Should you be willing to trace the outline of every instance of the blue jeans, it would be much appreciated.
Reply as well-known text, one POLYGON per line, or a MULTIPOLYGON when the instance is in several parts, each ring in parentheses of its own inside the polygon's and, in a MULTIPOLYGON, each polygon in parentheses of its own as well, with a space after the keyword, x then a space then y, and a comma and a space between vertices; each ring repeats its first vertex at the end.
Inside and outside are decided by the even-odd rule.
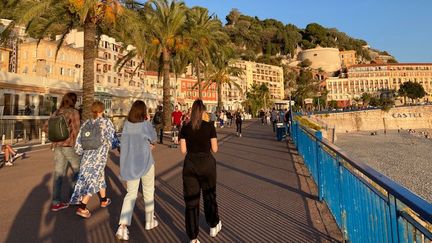
POLYGON ((67 170, 68 163, 70 163, 73 173, 69 195, 68 201, 73 192, 74 187, 78 177, 80 166, 80 158, 75 152, 74 147, 56 147, 54 150, 54 174, 52 202, 53 205, 61 202, 61 194, 63 179, 66 174, 67 170))

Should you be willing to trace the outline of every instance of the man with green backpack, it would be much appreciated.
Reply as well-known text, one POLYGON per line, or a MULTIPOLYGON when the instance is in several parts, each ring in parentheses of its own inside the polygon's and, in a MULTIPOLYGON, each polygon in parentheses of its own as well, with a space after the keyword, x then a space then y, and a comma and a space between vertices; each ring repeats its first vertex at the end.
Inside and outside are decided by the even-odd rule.
POLYGON ((68 202, 70 198, 63 200, 61 198, 61 193, 63 178, 66 174, 68 165, 69 162, 73 171, 73 177, 71 181, 71 186, 69 196, 72 194, 74 186, 78 178, 80 166, 80 158, 75 152, 74 148, 76 140, 80 127, 80 117, 79 112, 74 108, 77 101, 77 95, 74 93, 66 93, 63 97, 58 110, 54 112, 45 125, 45 131, 48 132, 48 137, 52 144, 54 152, 54 163, 55 165, 53 179, 54 178, 51 211, 58 211, 69 206, 68 202))

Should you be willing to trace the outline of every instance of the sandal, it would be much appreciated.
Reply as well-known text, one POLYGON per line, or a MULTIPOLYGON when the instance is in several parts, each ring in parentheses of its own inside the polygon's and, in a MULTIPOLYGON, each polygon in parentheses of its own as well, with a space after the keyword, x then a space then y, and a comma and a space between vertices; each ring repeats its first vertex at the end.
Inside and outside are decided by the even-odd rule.
POLYGON ((91 215, 90 211, 87 208, 85 209, 78 208, 76 211, 76 214, 84 218, 89 218, 91 215))
POLYGON ((107 198, 107 200, 100 203, 100 205, 103 209, 104 208, 108 207, 111 203, 111 199, 109 198, 107 198))

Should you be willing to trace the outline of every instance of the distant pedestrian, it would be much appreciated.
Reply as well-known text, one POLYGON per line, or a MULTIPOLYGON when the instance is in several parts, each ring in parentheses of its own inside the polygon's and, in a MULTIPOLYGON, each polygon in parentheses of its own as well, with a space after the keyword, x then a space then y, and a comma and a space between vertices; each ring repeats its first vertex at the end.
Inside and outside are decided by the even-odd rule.
POLYGON ((226 112, 227 122, 227 126, 230 127, 231 127, 232 123, 232 118, 233 120, 232 115, 233 114, 229 111, 226 112))
POLYGON ((96 101, 91 105, 91 110, 93 117, 89 119, 82 125, 76 141, 75 148, 77 154, 81 155, 81 165, 77 182, 72 196, 70 202, 72 204, 79 204, 76 214, 84 218, 89 218, 91 214, 87 207, 88 202, 94 194, 99 193, 100 197, 100 206, 103 207, 110 205, 111 201, 106 195, 105 169, 108 158, 108 153, 111 148, 115 130, 111 121, 103 116, 105 108, 104 104, 100 101, 96 101))
POLYGON ((278 118, 278 113, 275 108, 273 108, 271 114, 271 121, 273 128, 273 132, 276 132, 276 125, 278 118))
POLYGON ((260 116, 262 124, 263 126, 265 123, 265 114, 264 110, 260 110, 259 116, 260 116))
POLYGON ((139 187, 140 181, 142 185, 145 213, 145 229, 150 230, 158 226, 158 222, 155 218, 154 213, 155 168, 154 167, 155 162, 152 153, 157 136, 155 130, 147 119, 146 104, 139 100, 134 102, 124 126, 121 141, 123 151, 120 156, 120 177, 126 181, 127 189, 127 193, 123 201, 119 223, 119 227, 116 233, 116 237, 120 240, 129 240, 129 233, 127 227, 130 226, 139 187))
POLYGON ((172 113, 171 118, 172 116, 172 126, 176 126, 179 130, 180 129, 182 122, 182 117, 183 115, 181 111, 180 111, 178 106, 176 104, 175 109, 172 113))
POLYGON ((239 109, 235 114, 236 130, 236 135, 240 137, 242 137, 242 121, 243 123, 242 118, 243 118, 241 113, 239 109))
POLYGON ((162 144, 163 144, 163 108, 162 106, 158 106, 157 110, 153 118, 153 123, 155 127, 156 131, 156 132, 159 136, 159 143, 162 144))
POLYGON ((58 211, 62 209, 67 208, 69 204, 61 201, 61 192, 63 185, 63 178, 66 174, 69 163, 73 173, 71 181, 70 189, 67 200, 69 202, 72 193, 77 180, 80 167, 80 161, 79 157, 75 152, 74 147, 80 128, 80 116, 78 111, 74 108, 77 100, 77 95, 74 93, 67 93, 62 98, 59 109, 53 113, 49 120, 44 124, 44 130, 48 133, 48 137, 51 137, 52 147, 54 150, 54 162, 53 187, 51 211, 58 211), (66 124, 68 132, 68 136, 66 137, 54 139, 58 133, 58 125, 63 123, 66 124))
POLYGON ((207 222, 210 227, 210 236, 215 238, 223 226, 219 218, 217 201, 216 200, 216 161, 211 152, 216 153, 218 149, 216 130, 208 121, 208 114, 205 112, 206 108, 202 101, 198 99, 194 102, 192 107, 191 122, 182 128, 180 135, 181 152, 186 155, 184 160, 183 175, 183 190, 186 207, 185 212, 185 219, 186 231, 191 243, 195 243, 199 242, 198 238, 199 228, 199 210, 200 195, 202 190, 203 196, 205 217, 207 222))

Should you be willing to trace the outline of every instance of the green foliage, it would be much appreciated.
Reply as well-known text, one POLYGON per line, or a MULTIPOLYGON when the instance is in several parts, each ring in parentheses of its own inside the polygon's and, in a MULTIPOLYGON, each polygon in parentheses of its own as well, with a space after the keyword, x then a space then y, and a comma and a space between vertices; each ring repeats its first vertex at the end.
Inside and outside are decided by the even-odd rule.
POLYGON ((396 59, 392 58, 388 60, 387 63, 394 64, 399 62, 396 60, 396 59))
POLYGON ((403 83, 400 87, 399 92, 398 90, 399 95, 403 97, 407 97, 414 100, 414 99, 418 99, 423 98, 426 94, 426 93, 423 86, 420 84, 415 82, 410 81, 403 83))
POLYGON ((314 78, 312 72, 309 70, 301 70, 296 80, 296 85, 297 89, 293 92, 293 97, 297 104, 303 104, 304 100, 307 98, 311 98, 316 96, 318 91, 319 91, 319 81, 315 79, 314 78))
POLYGON ((264 84, 259 85, 254 83, 251 87, 250 91, 246 93, 246 100, 243 105, 248 108, 248 109, 254 117, 255 116, 257 115, 259 110, 270 106, 270 92, 268 87, 264 84))
POLYGON ((298 64, 299 67, 306 68, 311 66, 312 64, 312 62, 308 59, 306 59, 304 60, 298 64))

